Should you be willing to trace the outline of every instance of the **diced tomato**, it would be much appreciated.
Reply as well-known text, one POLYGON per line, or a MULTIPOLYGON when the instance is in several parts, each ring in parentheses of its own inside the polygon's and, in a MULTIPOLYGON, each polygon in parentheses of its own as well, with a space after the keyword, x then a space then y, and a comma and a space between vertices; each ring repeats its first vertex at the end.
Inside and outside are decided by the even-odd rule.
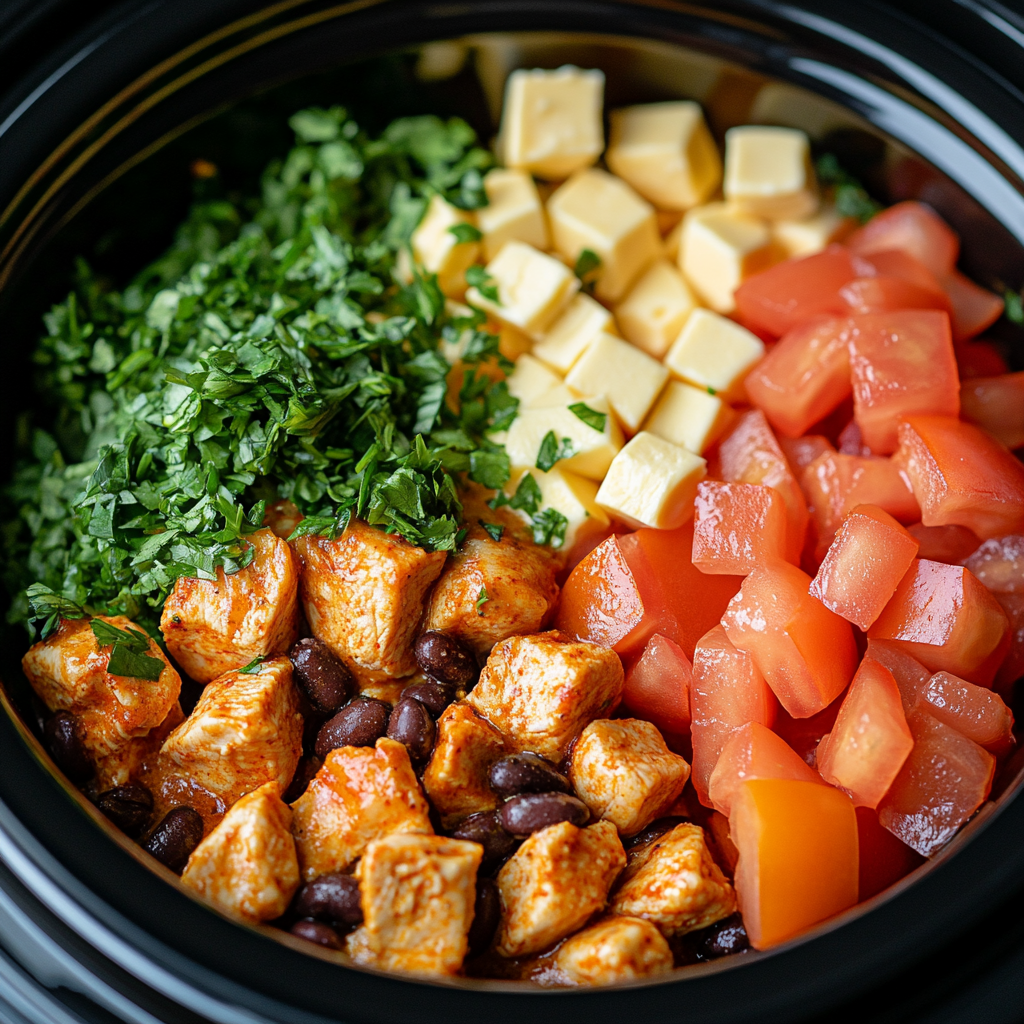
POLYGON ((868 629, 885 607, 917 555, 918 545, 912 536, 888 513, 874 505, 859 505, 847 515, 828 550, 809 591, 829 609, 864 630, 868 629))
POLYGON ((884 666, 893 676, 900 692, 905 714, 917 705, 920 694, 933 673, 909 654, 901 644, 892 641, 869 638, 866 655, 884 666))
POLYGON ((916 259, 940 279, 954 270, 959 253, 959 240, 955 232, 930 208, 916 201, 904 201, 881 212, 847 238, 846 244, 853 253, 868 255, 891 250, 902 250, 916 259))
POLYGON ((911 656, 933 671, 948 671, 981 685, 990 685, 1009 645, 1009 629, 1006 616, 999 604, 973 574, 963 567, 917 559, 901 581, 893 597, 868 632, 869 637, 899 642, 911 656))
POLYGON ((936 309, 949 313, 949 302, 944 292, 925 288, 901 278, 889 276, 878 276, 855 280, 843 286, 839 293, 850 314, 879 314, 902 310, 936 309))
POLYGON ((854 317, 850 337, 850 359, 855 418, 861 429, 865 443, 877 454, 889 454, 897 448, 897 417, 915 414, 959 415, 959 380, 947 313, 936 310, 904 309, 888 313, 868 314, 854 317))
POLYGON ((848 282, 873 271, 841 245, 831 245, 823 251, 809 256, 787 260, 747 278, 735 291, 735 300, 739 319, 778 337, 812 317, 823 314, 842 315, 844 307, 838 296, 839 289, 848 282))
POLYGON ((1012 732, 1014 716, 998 694, 984 687, 978 686, 947 672, 938 672, 931 677, 921 691, 921 700, 929 705, 926 710, 936 719, 954 728, 963 735, 998 755, 1010 749, 1014 742, 1012 732))
POLYGON ((847 319, 820 317, 797 325, 787 332, 745 379, 746 394, 754 405, 762 409, 772 425, 784 435, 797 437, 837 407, 851 392, 848 338, 849 323, 847 319))
POLYGON ((924 526, 921 522, 908 526, 908 531, 919 543, 919 557, 934 561, 945 562, 951 564, 960 564, 981 544, 980 540, 971 530, 961 526, 924 526))
POLYGON ((783 942, 856 904, 859 884, 857 819, 852 802, 843 792, 819 783, 786 779, 755 779, 743 783, 734 797, 729 832, 739 852, 735 876, 736 892, 751 946, 763 950, 783 942))
POLYGON ((1024 535, 1011 535, 989 539, 977 546, 967 558, 962 563, 993 593, 1009 593, 1024 594, 1024 535))
POLYGON ((822 560, 844 518, 858 505, 869 504, 879 507, 899 521, 912 522, 920 517, 920 508, 906 481, 895 464, 887 458, 853 456, 835 452, 826 452, 803 470, 801 483, 809 505, 817 538, 815 553, 818 562, 822 560))
POLYGON ((840 433, 837 440, 838 451, 843 454, 865 457, 872 456, 872 451, 864 444, 862 432, 855 420, 851 420, 840 433))
POLYGON ((740 415, 731 429, 720 443, 718 453, 718 474, 724 481, 766 485, 776 489, 785 503, 788 523, 787 540, 787 556, 792 561, 798 561, 803 548, 808 519, 806 500, 798 482, 762 411, 754 409, 740 415))
POLYGON ((1024 594, 1010 594, 996 593, 996 597, 1008 618, 1010 626, 1010 647, 993 683, 993 689, 1009 698, 1015 683, 1024 676, 1024 594))
POLYGON ((709 797, 714 808, 726 816, 731 812, 733 797, 742 783, 750 779, 790 779, 821 783, 820 777, 782 739, 769 729, 757 723, 748 723, 733 732, 724 747, 709 780, 709 797))
POLYGON ((805 435, 794 439, 783 436, 778 439, 781 448, 795 473, 799 475, 805 467, 822 455, 835 450, 830 441, 822 435, 805 435))
POLYGON ((856 806, 876 807, 894 781, 913 746, 913 740, 906 722, 899 691, 892 675, 883 665, 866 657, 855 675, 831 733, 822 740, 818 750, 817 763, 822 778, 847 792, 856 806))
POLYGON ((961 384, 961 415, 963 419, 982 427, 1008 448, 1015 449, 1024 446, 1024 371, 992 377, 975 377, 961 384))
POLYGON ((923 856, 928 857, 946 843, 983 803, 990 792, 996 764, 994 756, 953 728, 941 722, 918 706, 906 716, 914 741, 914 746, 900 773, 879 807, 879 821, 888 830, 923 856))
POLYGON ((925 859, 880 825, 876 811, 867 807, 856 807, 859 845, 859 885, 858 900, 862 902, 885 890, 922 864, 925 859))
POLYGON ((976 336, 992 324, 1002 315, 1005 303, 1001 297, 981 287, 955 269, 941 278, 940 282, 948 297, 952 311, 951 321, 954 340, 959 342, 976 336))
POLYGON ((722 617, 722 624, 730 640, 736 647, 749 653, 782 705, 793 717, 808 717, 823 709, 846 687, 854 672, 857 660, 856 647, 850 625, 808 594, 810 576, 788 563, 779 562, 758 567, 747 578, 722 617))
POLYGON ((979 428, 947 416, 909 416, 899 427, 899 448, 892 460, 906 474, 921 508, 921 521, 927 526, 956 525, 965 526, 983 539, 1014 533, 1024 533, 1024 466, 998 442, 979 428))
POLYGON ((787 522, 785 506, 778 492, 769 486, 704 480, 698 486, 695 502, 693 556, 693 563, 702 573, 746 575, 764 561, 785 560, 787 553, 787 522))
POLYGON ((692 665, 679 646, 666 637, 656 634, 648 641, 642 654, 626 675, 622 701, 623 707, 633 715, 651 721, 661 732, 679 735, 688 733, 690 728, 690 694, 693 678, 692 665))
POLYGON ((833 729, 846 692, 842 691, 825 709, 807 718, 794 718, 781 707, 772 729, 810 766, 815 768, 817 749, 823 737, 833 729))
POLYGON ((1008 372, 1008 366, 997 345, 991 341, 981 340, 954 345, 961 381, 969 378, 997 376, 1008 372))
POLYGON ((691 692, 691 736, 693 751, 691 780, 701 802, 709 807, 708 781, 722 750, 730 735, 742 725, 752 721, 770 729, 776 718, 777 700, 750 657, 733 646, 720 625, 716 625, 696 645, 693 662, 693 682, 691 692))

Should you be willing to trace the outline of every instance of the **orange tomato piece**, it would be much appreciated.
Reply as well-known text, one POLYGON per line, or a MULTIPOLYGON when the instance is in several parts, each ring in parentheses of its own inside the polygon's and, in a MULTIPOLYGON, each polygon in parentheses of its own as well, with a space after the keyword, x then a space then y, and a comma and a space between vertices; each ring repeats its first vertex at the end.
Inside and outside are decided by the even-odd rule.
POLYGON ((1015 717, 997 693, 984 687, 978 686, 947 672, 938 672, 931 677, 920 691, 920 699, 929 705, 926 710, 936 719, 954 728, 963 735, 996 754, 1009 750, 1014 744, 1012 730, 1015 717))
POLYGON ((939 280, 948 297, 952 312, 951 321, 954 340, 959 342, 976 336, 997 320, 1002 314, 1005 303, 1001 297, 977 284, 954 268, 939 280))
POLYGON ((920 522, 909 526, 908 531, 919 544, 919 557, 934 561, 946 562, 952 564, 960 564, 979 547, 980 540, 971 530, 961 526, 926 526, 920 522))
POLYGON ((996 764, 994 755, 918 706, 907 715, 907 721, 915 746, 878 810, 880 824, 926 858, 946 843, 983 803, 990 792, 996 764))
POLYGON ((799 484, 762 410, 754 409, 741 414, 719 445, 717 464, 718 475, 727 482, 762 484, 777 489, 786 507, 788 525, 787 536, 787 558, 792 561, 797 562, 802 551, 808 522, 807 503, 799 484))
POLYGON ((899 448, 893 458, 894 463, 906 474, 921 508, 921 521, 927 526, 958 525, 966 527, 983 539, 1014 533, 1024 533, 1024 466, 1001 444, 979 428, 950 416, 908 416, 899 426, 899 448))
POLYGON ((1008 448, 1015 449, 1024 446, 1024 371, 990 377, 975 377, 961 383, 961 415, 963 419, 983 428, 1008 448))
POLYGON ((709 780, 709 797, 714 808, 726 816, 731 812, 733 798, 741 784, 750 779, 789 779, 820 783, 821 779, 807 763, 781 738, 769 729, 757 723, 750 722, 740 727, 728 738, 709 780))
POLYGON ((1009 628, 1006 616, 999 604, 977 578, 965 568, 917 558, 900 583, 893 597, 868 632, 869 638, 896 641, 912 656, 934 672, 948 671, 981 685, 990 685, 1009 645, 1009 628))
POLYGON ((897 448, 897 417, 915 414, 933 414, 955 416, 959 413, 959 377, 951 338, 948 313, 930 309, 902 309, 887 313, 871 313, 854 317, 850 337, 850 361, 855 420, 861 429, 864 441, 875 454, 889 454, 897 448))
POLYGON ((845 243, 852 252, 865 256, 893 250, 900 250, 912 256, 940 279, 954 270, 959 252, 959 239, 955 233, 931 208, 912 200, 896 204, 881 212, 847 238, 845 243))
POLYGON ((694 508, 693 564, 704 574, 748 575, 760 562, 785 559, 787 554, 787 520, 785 507, 779 493, 769 486, 704 480, 698 485, 694 508))
POLYGON ((784 708, 795 718, 809 717, 825 708, 848 684, 856 668, 857 654, 851 626, 807 593, 811 578, 797 567, 783 562, 758 567, 748 576, 722 616, 722 624, 729 639, 736 647, 749 653, 784 708))
POLYGON ((693 661, 693 679, 690 697, 691 715, 691 736, 693 752, 691 780, 702 804, 709 806, 708 784, 711 774, 728 739, 736 729, 752 721, 769 728, 776 721, 777 701, 752 659, 733 645, 720 625, 716 625, 696 645, 693 661))
POLYGON ((648 642, 642 654, 626 674, 622 700, 623 707, 633 715, 653 723, 663 733, 681 735, 689 732, 691 723, 690 692, 693 681, 693 669, 690 661, 678 645, 666 637, 656 634, 648 642))
POLYGON ((735 880, 738 902, 752 947, 763 950, 775 946, 856 904, 859 884, 859 850, 856 812, 850 799, 840 791, 820 783, 787 779, 754 779, 743 783, 735 794, 729 832, 739 852, 735 880))
POLYGON ((774 428, 786 436, 797 437, 840 405, 851 392, 848 336, 850 323, 846 318, 820 317, 798 324, 787 332, 745 379, 747 395, 753 405, 762 409, 774 428))
POLYGON ((747 278, 735 291, 735 301, 739 318, 745 323, 775 336, 780 336, 811 317, 823 314, 843 314, 844 307, 838 293, 843 285, 871 270, 858 260, 843 246, 835 244, 814 255, 787 260, 747 278))
POLYGON ((893 517, 877 506, 865 504, 855 507, 843 521, 809 589, 827 608, 864 630, 868 629, 885 607, 917 555, 918 547, 916 540, 893 517))
POLYGON ((925 859, 880 825, 876 811, 867 807, 856 807, 859 849, 859 875, 858 900, 862 902, 887 889, 923 863, 925 859))
POLYGON ((928 669, 908 653, 901 644, 892 641, 876 639, 869 639, 865 657, 871 658, 885 667, 893 676, 899 690, 905 713, 910 711, 916 706, 920 693, 932 675, 928 669))
POLYGON ((779 444, 794 471, 798 474, 808 465, 825 453, 835 451, 831 442, 825 437, 821 435, 805 435, 797 438, 779 437, 779 444))
POLYGON ((907 725, 900 694, 892 674, 884 666, 870 658, 864 658, 841 705, 833 731, 819 745, 817 763, 822 778, 847 792, 856 806, 876 807, 894 781, 913 746, 913 740, 907 725))
POLYGON ((977 546, 967 558, 962 563, 993 593, 1009 593, 1024 594, 1024 535, 1010 535, 989 539, 977 546))

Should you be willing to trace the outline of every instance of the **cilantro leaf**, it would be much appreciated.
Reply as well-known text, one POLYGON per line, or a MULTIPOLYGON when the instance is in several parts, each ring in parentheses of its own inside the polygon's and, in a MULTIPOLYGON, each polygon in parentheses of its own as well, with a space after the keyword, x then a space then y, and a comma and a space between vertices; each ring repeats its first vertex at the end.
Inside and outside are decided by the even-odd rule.
POLYGON ((823 153, 816 162, 816 171, 819 181, 833 190, 836 209, 842 215, 854 218, 864 224, 882 209, 882 205, 871 197, 859 181, 844 170, 834 153, 823 153))
POLYGON ((544 437, 539 448, 535 467, 545 472, 550 470, 558 461, 572 457, 576 452, 575 446, 570 438, 562 438, 561 442, 557 441, 554 431, 549 431, 544 437))
POLYGON ((604 431, 607 421, 607 414, 595 410, 583 403, 579 402, 568 406, 570 412, 587 425, 600 432, 604 431))
POLYGON ((246 665, 237 671, 241 674, 254 675, 259 673, 260 667, 266 659, 266 656, 258 655, 246 665))
POLYGON ((1004 300, 1005 304, 1004 311, 1007 319, 1016 324, 1024 324, 1024 293, 1006 289, 1004 293, 1004 300))
POLYGON ((548 545, 558 548, 564 544, 568 522, 567 517, 553 508, 548 507, 534 514, 531 520, 534 542, 541 545, 548 545))
POLYGON ((574 265, 574 273, 581 282, 585 291, 592 292, 596 282, 597 273, 602 264, 601 258, 593 251, 585 248, 580 253, 574 265))
POLYGON ((476 288, 483 297, 498 305, 501 305, 497 284, 482 265, 474 264, 466 270, 466 279, 468 284, 476 288))
POLYGON ((135 653, 143 653, 149 649, 149 638, 139 630, 124 630, 114 626, 100 619, 94 618, 89 621, 91 629, 99 646, 119 645, 135 653))
POLYGON ((504 526, 499 524, 491 523, 479 520, 480 525, 495 542, 500 542, 504 532, 504 526))
POLYGON ((479 229, 467 222, 462 222, 450 226, 447 231, 454 236, 458 244, 461 244, 479 241, 483 237, 479 229))
POLYGON ((166 665, 162 660, 138 652, 118 642, 113 646, 107 667, 107 672, 112 675, 127 677, 151 681, 158 681, 166 665))
POLYGON ((42 584, 36 583, 28 587, 25 594, 30 610, 28 620, 31 624, 42 619, 44 624, 40 629, 41 639, 45 640, 53 633, 62 619, 82 619, 86 613, 79 605, 42 584))
POLYGON ((481 588, 476 602, 475 603, 478 615, 482 617, 484 616, 484 612, 483 608, 484 604, 488 602, 490 598, 485 588, 481 588))

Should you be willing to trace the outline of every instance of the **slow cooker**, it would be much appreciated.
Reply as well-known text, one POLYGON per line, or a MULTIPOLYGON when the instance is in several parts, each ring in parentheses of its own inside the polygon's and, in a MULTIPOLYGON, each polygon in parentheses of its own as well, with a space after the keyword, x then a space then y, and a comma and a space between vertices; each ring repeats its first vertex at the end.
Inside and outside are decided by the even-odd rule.
MULTIPOLYGON (((27 400, 28 359, 42 310, 66 292, 73 254, 84 251, 114 280, 166 246, 191 197, 186 168, 197 157, 215 161, 238 188, 253 187, 265 156, 288 145, 284 116, 304 103, 333 103, 373 92, 389 113, 458 112, 489 139, 505 75, 514 67, 577 64, 607 71, 610 103, 689 97, 704 101, 715 130, 747 118, 794 125, 838 152, 887 201, 917 197, 931 204, 961 233, 965 271, 998 291, 1024 285, 1024 15, 987 0, 936 0, 889 5, 857 0, 719 0, 713 3, 643 0, 135 0, 111 5, 39 0, 6 4, 0 12, 0 311, 5 362, 0 437, 8 438, 27 400)), ((19 658, 25 638, 7 633, 0 642, 0 1022, 404 1022, 622 1020, 725 1022, 866 1018, 875 1021, 1013 1021, 1024 1016, 1024 751, 1005 766, 990 801, 946 848, 896 886, 781 948, 679 969, 656 984, 576 991, 543 990, 495 981, 426 982, 347 967, 276 930, 240 925, 188 897, 173 875, 158 872, 65 781, 42 748, 19 658)), ((1024 367, 1024 330, 1004 320, 997 329, 1016 369, 1024 367)))

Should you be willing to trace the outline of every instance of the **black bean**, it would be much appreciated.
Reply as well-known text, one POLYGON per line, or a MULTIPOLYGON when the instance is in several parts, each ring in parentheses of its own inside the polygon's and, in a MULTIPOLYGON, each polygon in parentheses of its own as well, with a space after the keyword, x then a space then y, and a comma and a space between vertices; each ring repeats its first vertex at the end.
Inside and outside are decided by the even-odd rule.
POLYGON ((699 933, 704 936, 701 953, 707 958, 712 959, 742 952, 749 948, 749 940, 740 914, 736 913, 720 921, 699 933))
POLYGON ((390 716, 387 732, 388 737, 404 744, 412 761, 417 762, 426 760, 433 748, 436 731, 436 726, 426 706, 414 698, 402 698, 396 705, 390 716))
POLYGON ((169 811, 160 822, 144 845, 144 849, 165 866, 176 873, 180 873, 184 868, 191 854, 203 838, 203 819, 192 807, 180 806, 169 811))
POLYGON ((410 698, 418 701, 424 705, 431 713, 435 717, 439 716, 454 699, 454 687, 434 681, 427 682, 414 684, 407 687, 401 692, 402 699, 410 698))
POLYGON ((372 746, 387 730, 390 707, 385 702, 370 698, 358 697, 344 707, 323 725, 317 737, 315 752, 318 757, 325 758, 331 750, 344 746, 372 746))
POLYGON ((572 792, 569 780, 553 764, 538 755, 530 753, 521 753, 507 756, 495 762, 489 770, 489 779, 492 789, 501 796, 507 798, 523 793, 572 792))
POLYGON ((304 918, 310 918, 336 925, 355 926, 362 922, 363 914, 361 906, 359 880, 354 876, 335 872, 322 875, 301 887, 296 894, 292 907, 295 913, 304 918))
POLYGON ((476 896, 473 921, 468 934, 468 957, 480 955, 489 947, 500 922, 501 906, 497 884, 492 878, 482 877, 477 880, 476 896))
POLYGON ((354 682, 350 670, 323 641, 313 636, 298 641, 289 652, 296 679, 315 708, 324 713, 333 713, 342 707, 354 689, 354 682))
POLYGON ((623 839, 624 848, 632 848, 653 841, 670 831, 678 825, 687 821, 682 817, 674 817, 670 816, 657 819, 645 828, 633 836, 623 839))
POLYGON ((337 932, 330 926, 321 922, 310 920, 301 920, 294 923, 290 929, 291 934, 320 946, 337 950, 343 950, 343 944, 337 932))
POLYGON ((524 837, 551 825, 566 821, 581 827, 589 820, 590 814, 585 804, 577 798, 563 793, 531 793, 514 797, 500 807, 500 821, 505 830, 515 836, 524 837))
POLYGON ((480 871, 489 871, 505 860, 515 849, 517 842, 501 825, 498 811, 486 811, 473 814, 464 819, 452 834, 454 838, 475 842, 481 845, 484 850, 480 871))
POLYGON ((136 783, 129 783, 103 792, 95 799, 96 806, 122 831, 133 838, 137 838, 145 829, 151 817, 154 803, 152 794, 146 787, 136 783))
POLYGON ((475 659, 469 648, 456 638, 439 631, 428 631, 417 639, 414 646, 414 654, 417 662, 424 673, 441 682, 457 686, 467 686, 477 677, 477 668, 475 659))
POLYGON ((57 711, 46 723, 44 729, 44 737, 51 756, 57 765, 71 781, 79 783, 91 778, 94 773, 94 767, 79 733, 75 716, 66 711, 57 711))

